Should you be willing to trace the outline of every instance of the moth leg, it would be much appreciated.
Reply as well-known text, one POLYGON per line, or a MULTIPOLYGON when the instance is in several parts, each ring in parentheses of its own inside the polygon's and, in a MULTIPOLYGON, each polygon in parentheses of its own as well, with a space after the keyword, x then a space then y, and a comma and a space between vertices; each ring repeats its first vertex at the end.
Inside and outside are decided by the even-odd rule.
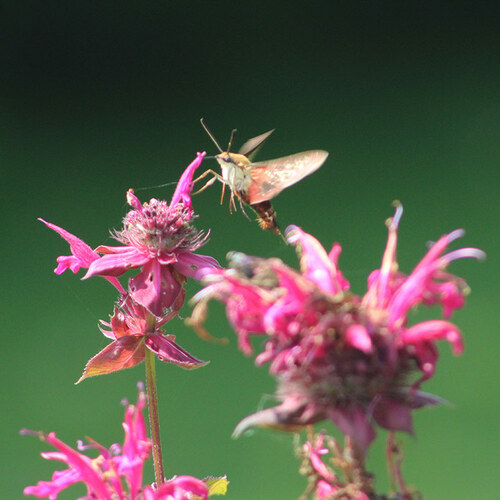
POLYGON ((234 211, 237 211, 237 208, 234 201, 234 191, 231 191, 229 207, 229 209, 230 212, 231 214, 234 208, 234 211))
MULTIPOLYGON (((230 201, 229 206, 230 214, 231 212, 232 214, 233 208, 236 213, 237 209, 234 199, 235 193, 234 189, 231 189, 230 201)), ((231 173, 230 186, 234 186, 235 184, 235 177, 236 173, 234 169, 231 173)))
POLYGON ((246 212, 244 206, 244 202, 242 200, 241 196, 237 195, 242 212, 247 219, 250 220, 252 220, 246 212))
POLYGON ((200 180, 211 174, 212 175, 222 181, 222 176, 218 173, 212 169, 208 169, 205 171, 193 181, 193 183, 197 183, 200 180))
POLYGON ((224 183, 224 181, 222 177, 216 172, 211 169, 210 169, 206 171, 193 181, 193 185, 194 184, 202 179, 208 175, 213 175, 213 177, 206 182, 202 187, 192 194, 195 195, 200 193, 213 184, 217 180, 218 180, 223 183, 224 183))
POLYGON ((220 202, 221 206, 223 203, 225 192, 225 188, 226 184, 224 181, 222 184, 221 198, 220 202))

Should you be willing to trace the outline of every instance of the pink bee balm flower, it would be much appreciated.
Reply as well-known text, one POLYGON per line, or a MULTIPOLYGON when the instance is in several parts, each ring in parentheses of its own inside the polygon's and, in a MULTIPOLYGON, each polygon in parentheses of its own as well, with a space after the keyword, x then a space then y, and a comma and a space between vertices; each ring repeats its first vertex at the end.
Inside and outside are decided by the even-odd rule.
POLYGON ((57 226, 43 221, 47 226, 56 231, 71 244, 72 255, 58 258, 58 266, 55 271, 58 275, 67 269, 77 272, 80 267, 89 269, 83 279, 97 275, 105 277, 118 287, 117 277, 132 269, 141 268, 139 274, 129 280, 129 293, 136 302, 146 308, 153 314, 159 317, 163 315, 165 310, 169 313, 177 310, 182 305, 184 296, 183 285, 187 277, 195 277, 202 267, 218 267, 217 261, 211 257, 193 253, 207 241, 207 236, 195 229, 190 223, 195 217, 190 196, 193 186, 193 174, 202 162, 205 153, 198 153, 197 157, 186 169, 179 181, 170 204, 152 198, 149 203, 141 204, 131 189, 127 194, 127 200, 132 209, 124 218, 122 230, 115 232, 114 236, 123 246, 116 247, 103 245, 93 250, 79 239, 57 226))
POLYGON ((453 310, 463 305, 467 287, 462 279, 447 273, 444 269, 454 260, 467 257, 482 258, 484 254, 479 249, 465 248, 445 253, 447 246, 464 233, 455 231, 440 238, 408 276, 399 272, 396 259, 397 230, 402 211, 401 205, 389 223, 389 236, 381 268, 370 275, 366 294, 362 297, 355 296, 337 265, 341 247, 336 243, 329 254, 314 237, 293 226, 286 231, 288 242, 296 246, 300 259, 300 273, 288 267, 279 259, 262 259, 232 252, 229 257, 231 269, 211 269, 204 272, 205 287, 194 298, 196 305, 191 319, 204 318, 208 301, 215 298, 225 303, 228 317, 238 336, 240 348, 247 354, 252 353, 249 335, 265 335, 265 348, 256 358, 257 365, 270 363, 270 371, 278 380, 277 396, 282 404, 258 412, 244 419, 235 429, 235 435, 239 435, 250 426, 261 425, 290 430, 325 419, 331 419, 346 436, 350 437, 362 456, 375 436, 374 423, 388 430, 412 432, 411 410, 440 402, 437 398, 418 391, 422 382, 433 375, 438 358, 435 342, 444 339, 450 343, 455 354, 460 354, 464 348, 458 327, 446 320, 431 320, 409 326, 407 314, 414 305, 442 305, 444 317, 448 318, 453 310))
MULTIPOLYGON (((206 500, 210 494, 225 494, 227 481, 223 478, 200 480, 190 476, 179 476, 167 481, 158 489, 150 485, 143 486, 143 465, 149 458, 152 444, 147 436, 143 412, 146 402, 146 396, 141 385, 136 405, 126 405, 124 424, 122 424, 125 434, 123 446, 113 445, 108 449, 93 441, 88 445, 79 444, 77 451, 57 438, 55 433, 36 433, 44 440, 56 448, 57 452, 45 452, 41 454, 43 458, 57 460, 67 464, 68 468, 54 473, 51 481, 40 481, 36 486, 29 486, 24 489, 24 494, 55 500, 61 491, 78 482, 83 482, 88 489, 85 498, 104 500, 194 500, 199 499, 206 500), (79 452, 94 448, 100 453, 95 459, 79 452)), ((25 434, 32 433, 32 431, 21 431, 25 434)))

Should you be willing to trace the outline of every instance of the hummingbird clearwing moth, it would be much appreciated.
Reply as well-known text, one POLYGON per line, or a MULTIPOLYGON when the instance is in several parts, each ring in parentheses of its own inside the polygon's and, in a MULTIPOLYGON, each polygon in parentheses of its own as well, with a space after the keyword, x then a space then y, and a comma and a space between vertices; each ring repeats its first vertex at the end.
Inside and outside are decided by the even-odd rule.
POLYGON ((255 154, 269 136, 273 133, 274 129, 251 139, 244 143, 237 154, 230 152, 237 130, 232 131, 229 143, 226 152, 222 148, 201 118, 201 124, 219 151, 215 157, 221 168, 221 175, 211 169, 204 172, 196 182, 210 174, 214 176, 197 192, 204 190, 218 179, 223 185, 221 204, 223 200, 226 184, 231 191, 230 200, 230 210, 237 208, 233 198, 237 198, 244 213, 244 205, 250 206, 257 214, 260 227, 266 230, 270 230, 277 234, 281 234, 278 225, 275 212, 269 200, 273 198, 286 188, 298 182, 321 167, 327 158, 329 153, 322 150, 312 150, 270 160, 258 162, 251 161, 255 154))

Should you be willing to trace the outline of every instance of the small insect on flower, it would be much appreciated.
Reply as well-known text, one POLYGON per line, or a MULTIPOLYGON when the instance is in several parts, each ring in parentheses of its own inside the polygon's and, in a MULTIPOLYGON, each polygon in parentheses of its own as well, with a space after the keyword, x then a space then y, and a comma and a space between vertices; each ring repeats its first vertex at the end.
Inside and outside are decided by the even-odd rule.
POLYGON ((277 234, 281 234, 278 225, 275 212, 269 200, 273 198, 286 188, 298 182, 321 167, 327 158, 329 153, 322 150, 312 150, 262 162, 252 162, 253 157, 264 142, 272 133, 274 129, 251 139, 244 143, 237 154, 230 152, 235 137, 236 129, 232 131, 227 150, 223 150, 201 118, 201 124, 220 152, 215 157, 221 168, 221 175, 210 168, 194 181, 196 182, 209 175, 214 175, 198 192, 199 193, 218 180, 223 184, 221 204, 223 200, 226 184, 231 191, 230 204, 230 211, 236 210, 235 197, 239 200, 240 206, 244 213, 244 205, 250 206, 257 214, 260 227, 266 230, 270 230, 277 234))

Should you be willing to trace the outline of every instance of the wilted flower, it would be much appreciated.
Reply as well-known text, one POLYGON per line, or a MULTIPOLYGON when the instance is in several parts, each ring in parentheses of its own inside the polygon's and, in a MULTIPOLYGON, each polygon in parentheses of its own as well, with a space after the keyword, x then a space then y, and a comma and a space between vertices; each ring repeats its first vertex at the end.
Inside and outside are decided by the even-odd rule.
MULTIPOLYGON (((79 443, 78 451, 69 446, 57 438, 55 433, 37 433, 42 439, 56 448, 57 452, 43 452, 41 457, 66 463, 68 468, 54 473, 51 481, 40 481, 36 486, 29 486, 24 489, 24 494, 55 500, 60 492, 75 483, 82 482, 88 487, 85 499, 116 500, 205 500, 212 494, 225 494, 227 483, 225 478, 208 478, 203 481, 190 476, 179 476, 167 481, 158 489, 149 485, 143 486, 143 465, 150 455, 151 443, 147 436, 144 418, 142 413, 146 403, 146 395, 141 387, 136 405, 127 404, 123 425, 125 436, 123 447, 115 444, 108 449, 93 441, 86 445, 79 443), (95 459, 80 452, 94 448, 99 454, 95 459)), ((32 431, 21 431, 27 435, 32 431)))
POLYGON ((75 273, 81 268, 89 268, 84 278, 98 275, 107 278, 123 293, 123 289, 115 278, 134 268, 141 268, 140 273, 129 280, 129 293, 135 302, 143 306, 156 316, 160 317, 165 313, 177 312, 184 300, 184 293, 183 285, 187 277, 196 277, 200 268, 218 266, 217 262, 211 257, 193 253, 207 241, 207 235, 197 230, 190 224, 195 216, 191 202, 190 194, 193 187, 193 174, 203 160, 204 153, 199 153, 197 157, 186 169, 179 181, 170 204, 152 198, 149 203, 141 204, 131 189, 127 194, 127 200, 133 209, 125 216, 122 230, 115 232, 114 236, 123 246, 116 247, 103 245, 93 250, 81 240, 55 225, 41 220, 50 228, 57 232, 70 243, 72 256, 62 256, 57 259, 59 264, 55 271, 58 275, 69 268, 75 273))
POLYGON ((164 330, 160 328, 170 320, 170 315, 160 318, 156 317, 143 306, 134 302, 130 295, 125 297, 115 309, 109 323, 101 321, 101 332, 113 341, 88 361, 83 374, 77 383, 88 377, 110 373, 135 366, 144 360, 147 348, 151 351, 162 361, 172 363, 187 369, 193 369, 201 367, 208 363, 197 359, 176 344, 174 335, 164 335, 164 330))
POLYGON ((438 358, 435 342, 441 338, 449 341, 455 354, 461 353, 463 348, 460 332, 454 324, 444 320, 432 320, 408 326, 407 312, 414 306, 440 304, 445 318, 464 304, 466 283, 461 279, 444 271, 452 260, 466 257, 481 258, 484 254, 479 250, 467 247, 444 254, 448 245, 464 232, 455 231, 440 238, 408 276, 398 271, 396 256, 397 229, 403 209, 399 205, 394 218, 388 221, 389 236, 381 268, 369 275, 367 292, 362 298, 352 294, 346 281, 337 264, 341 248, 336 243, 328 254, 314 237, 293 226, 286 231, 288 242, 296 246, 300 257, 300 273, 287 266, 279 259, 263 259, 232 252, 229 257, 232 269, 206 269, 204 280, 208 285, 194 297, 196 304, 191 320, 201 331, 208 301, 215 298, 225 303, 228 317, 238 336, 240 348, 247 354, 252 353, 249 335, 266 335, 265 350, 256 357, 256 364, 270 363, 270 371, 278 380, 277 396, 282 404, 258 412, 244 419, 236 428, 235 435, 240 435, 248 426, 261 425, 292 430, 298 427, 325 419, 331 419, 346 436, 350 437, 362 456, 375 436, 373 421, 385 429, 412 432, 411 410, 439 402, 437 398, 419 391, 422 382, 433 375, 438 358))

